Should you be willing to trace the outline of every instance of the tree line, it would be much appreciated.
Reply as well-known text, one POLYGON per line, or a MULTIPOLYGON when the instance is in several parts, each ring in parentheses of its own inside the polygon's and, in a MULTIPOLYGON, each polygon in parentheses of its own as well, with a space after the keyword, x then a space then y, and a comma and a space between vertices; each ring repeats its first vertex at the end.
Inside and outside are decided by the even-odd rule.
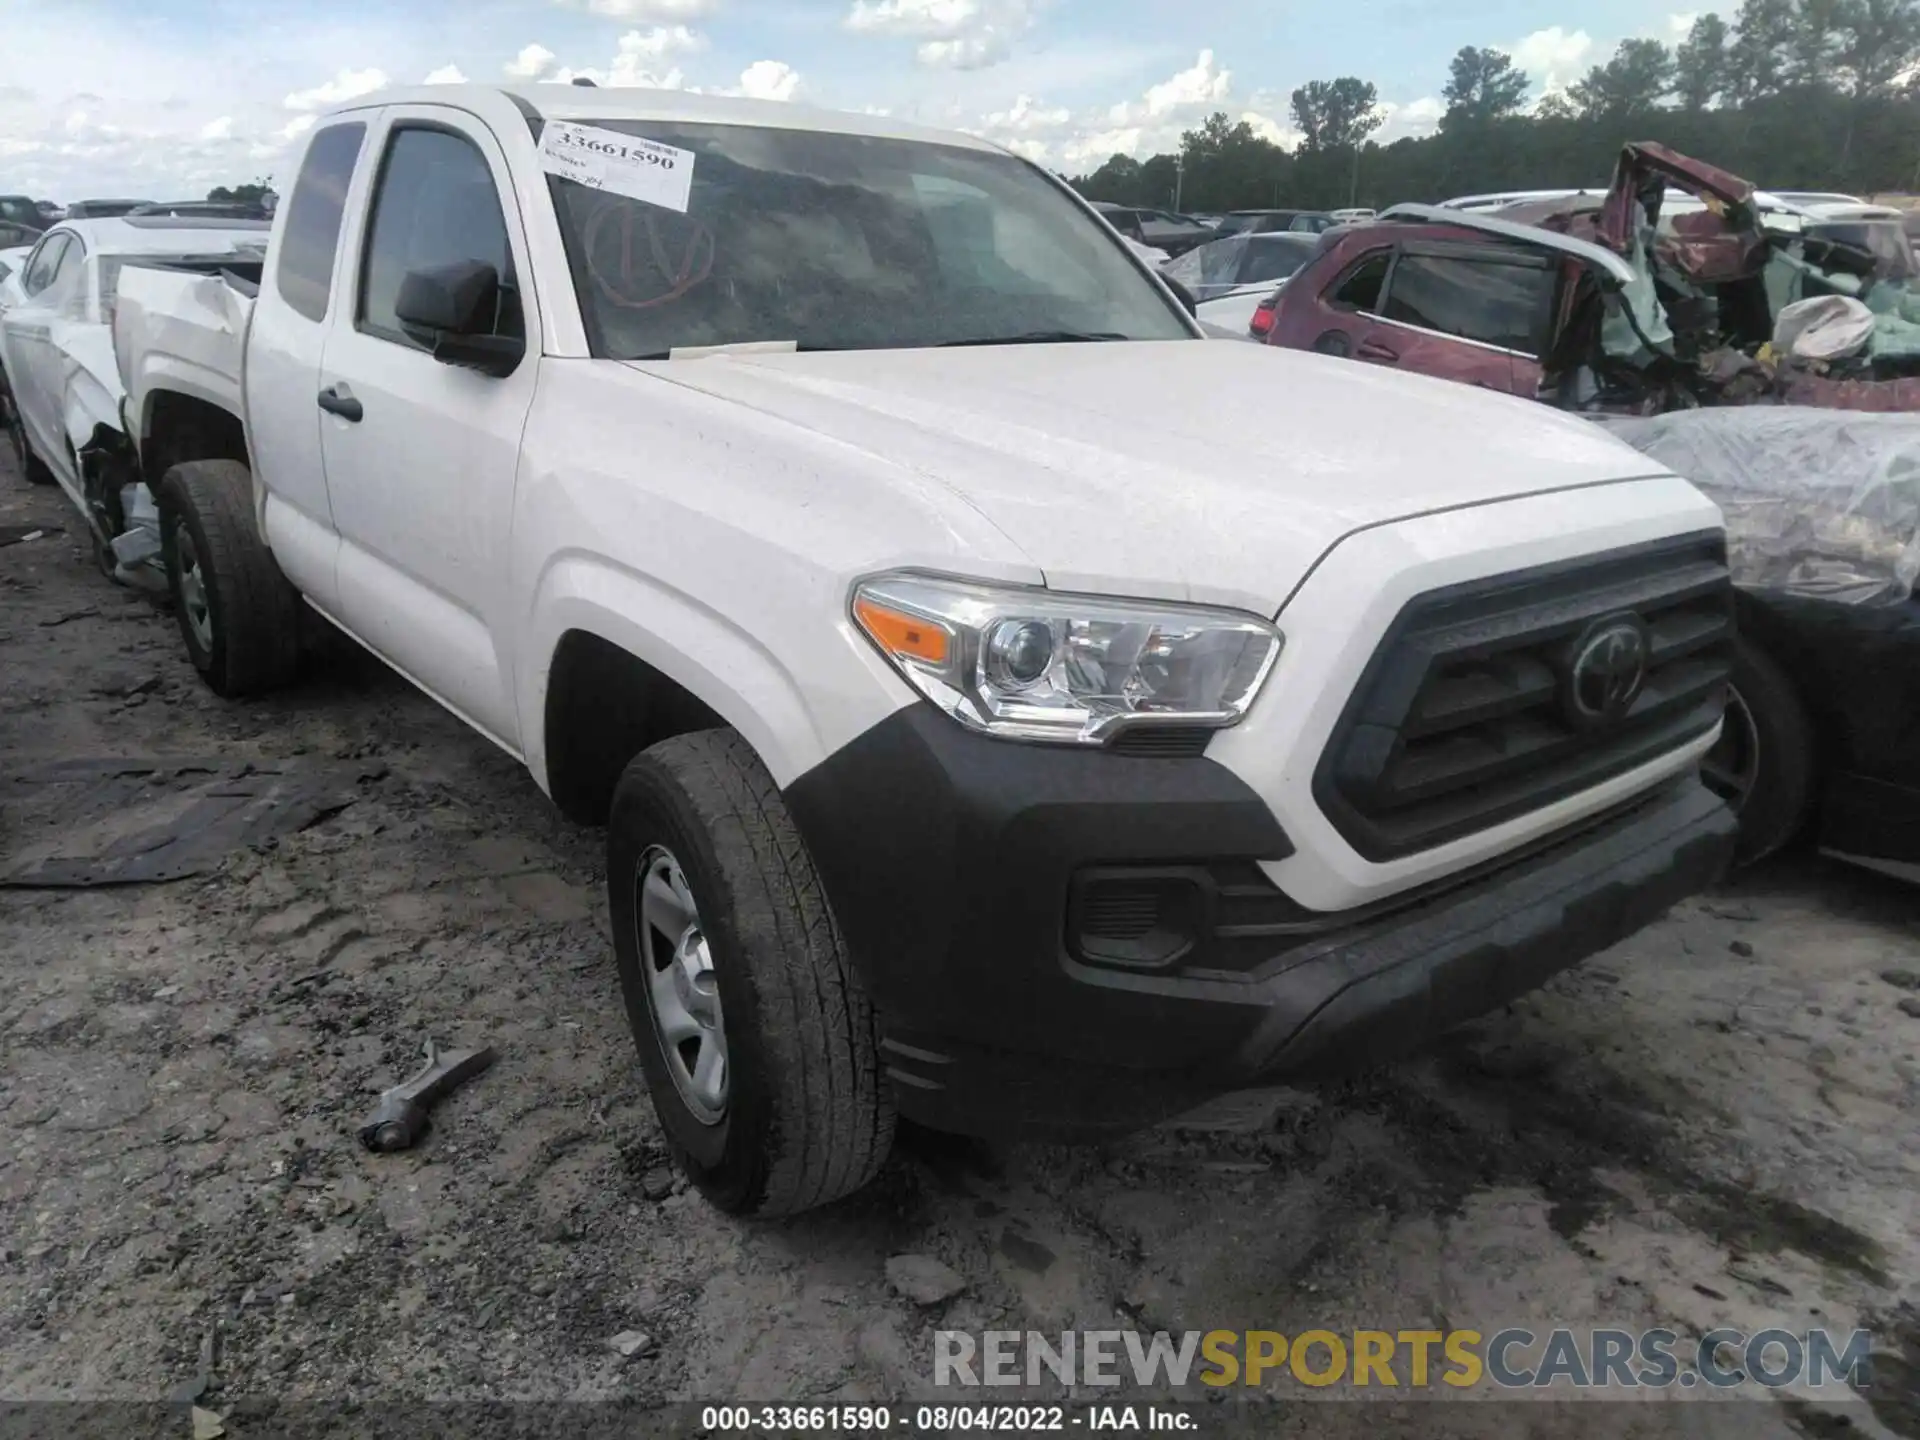
POLYGON ((1744 0, 1731 23, 1715 12, 1699 15, 1676 47, 1648 38, 1629 39, 1572 85, 1528 103, 1533 81, 1498 49, 1465 46, 1453 57, 1443 97, 1447 107, 1433 135, 1380 144, 1373 137, 1384 119, 1374 84, 1353 76, 1312 81, 1291 92, 1291 117, 1302 139, 1291 153, 1220 112, 1183 135, 1179 151, 1141 161, 1119 153, 1072 183, 1092 199, 1208 212, 1257 207, 1328 208, 1435 200, 1472 192, 1605 185, 1622 142, 1655 139, 1771 188, 1873 192, 1920 191, 1920 0, 1744 0))

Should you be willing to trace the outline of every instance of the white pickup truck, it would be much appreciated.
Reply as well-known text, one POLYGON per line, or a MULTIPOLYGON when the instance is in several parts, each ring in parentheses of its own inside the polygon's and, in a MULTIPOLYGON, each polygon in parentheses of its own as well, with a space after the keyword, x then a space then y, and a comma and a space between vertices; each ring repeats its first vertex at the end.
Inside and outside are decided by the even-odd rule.
POLYGON ((1722 869, 1735 827, 1696 772, 1719 727, 1731 626, 1719 513, 1689 485, 1587 423, 1526 403, 1305 354, 1205 341, 1180 300, 1064 184, 991 143, 872 118, 681 93, 552 87, 381 92, 321 120, 275 223, 257 299, 226 279, 131 269, 121 281, 115 343, 188 651, 216 691, 242 697, 293 673, 304 603, 517 758, 568 815, 606 825, 609 896, 626 1009, 663 1126, 696 1184, 732 1212, 785 1213, 847 1194, 881 1166, 897 1115, 972 1133, 1082 1134, 1141 1124, 1253 1079, 1385 1062, 1631 932, 1722 869))

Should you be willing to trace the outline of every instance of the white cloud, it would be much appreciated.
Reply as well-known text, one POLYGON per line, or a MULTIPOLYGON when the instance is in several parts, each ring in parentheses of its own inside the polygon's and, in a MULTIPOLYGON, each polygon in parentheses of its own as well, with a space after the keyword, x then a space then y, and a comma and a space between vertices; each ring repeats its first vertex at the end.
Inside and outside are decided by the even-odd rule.
POLYGON ((738 93, 748 98, 782 101, 792 100, 801 85, 801 76, 786 63, 773 60, 758 60, 749 65, 741 74, 738 93))
POLYGON ((1699 16, 1698 12, 1674 13, 1668 16, 1665 23, 1666 33, 1664 38, 1667 44, 1676 46, 1685 40, 1699 16))
POLYGON ((231 116, 223 116, 209 122, 200 129, 197 136, 201 142, 223 141, 232 138, 234 122, 231 116))
POLYGON ((701 18, 717 9, 717 0, 553 0, 553 4, 572 9, 581 9, 598 16, 655 24, 679 22, 701 18))
POLYGON ((1072 117, 1068 109, 1043 106, 1025 94, 1017 96, 1009 110, 988 114, 981 122, 984 133, 1052 131, 1068 125, 1072 117))
POLYGON ((1193 66, 1148 89, 1142 101, 1134 104, 1116 105, 1110 112, 1112 119, 1119 122, 1129 119, 1152 119, 1217 104, 1225 100, 1231 92, 1231 72, 1219 68, 1212 49, 1200 51, 1193 66))
POLYGON ((389 77, 384 71, 374 68, 356 71, 343 69, 332 80, 312 88, 287 94, 283 103, 286 109, 304 112, 320 112, 389 85, 389 77))
POLYGON ((422 84, 435 85, 449 84, 456 85, 468 83, 468 79, 457 65, 450 64, 435 69, 424 77, 422 84))
POLYGON ((504 72, 510 79, 529 80, 537 79, 551 68, 557 58, 554 53, 538 43, 531 43, 524 47, 513 60, 507 62, 503 68, 504 72))
POLYGON ((1298 147, 1304 137, 1300 131, 1269 116, 1255 111, 1246 111, 1239 118, 1250 126, 1258 137, 1289 151, 1298 147))
POLYGON ((660 59, 671 55, 699 51, 706 47, 706 39, 683 24, 670 27, 655 27, 645 32, 633 31, 623 36, 619 42, 621 54, 646 59, 660 59))
POLYGON ((296 117, 277 133, 282 141, 290 142, 312 129, 318 117, 310 113, 296 117))
POLYGON ((1588 67, 1597 60, 1595 41, 1584 31, 1568 31, 1557 25, 1530 34, 1506 48, 1516 68, 1527 74, 1539 93, 1557 93, 1582 77, 1588 67))
POLYGON ((1382 102, 1378 108, 1382 114, 1382 123, 1372 138, 1382 144, 1404 138, 1419 138, 1434 133, 1446 109, 1444 102, 1437 97, 1424 97, 1407 103, 1382 102))
POLYGON ((1032 27, 1041 0, 855 0, 842 22, 845 28, 856 33, 916 40, 916 61, 926 67, 974 70, 997 64, 1011 54, 1013 41, 1032 27))

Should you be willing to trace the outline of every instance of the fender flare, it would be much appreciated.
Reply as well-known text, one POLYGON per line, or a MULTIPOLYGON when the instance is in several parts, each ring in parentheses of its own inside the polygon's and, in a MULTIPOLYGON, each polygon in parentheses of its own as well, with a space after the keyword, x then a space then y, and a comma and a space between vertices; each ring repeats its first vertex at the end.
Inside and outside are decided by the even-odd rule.
POLYGON ((563 636, 574 630, 590 633, 645 662, 695 696, 747 739, 779 785, 783 787, 823 759, 827 749, 797 679, 771 650, 741 627, 689 595, 594 555, 576 551, 555 556, 539 580, 523 630, 522 654, 530 658, 518 687, 517 706, 526 763, 543 790, 551 794, 546 751, 545 717, 552 664, 563 636))

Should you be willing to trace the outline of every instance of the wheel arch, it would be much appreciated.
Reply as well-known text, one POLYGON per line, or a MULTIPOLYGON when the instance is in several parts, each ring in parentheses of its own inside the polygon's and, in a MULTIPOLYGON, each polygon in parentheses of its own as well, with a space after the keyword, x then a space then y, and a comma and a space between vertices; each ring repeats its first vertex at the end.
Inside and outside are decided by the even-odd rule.
POLYGON ((590 824, 603 821, 621 771, 634 755, 665 738, 690 731, 728 726, 739 732, 782 786, 823 758, 824 748, 795 677, 762 645, 732 622, 690 598, 594 557, 575 555, 550 566, 536 596, 527 654, 538 659, 521 687, 520 712, 528 766, 552 798, 571 817, 590 824))

